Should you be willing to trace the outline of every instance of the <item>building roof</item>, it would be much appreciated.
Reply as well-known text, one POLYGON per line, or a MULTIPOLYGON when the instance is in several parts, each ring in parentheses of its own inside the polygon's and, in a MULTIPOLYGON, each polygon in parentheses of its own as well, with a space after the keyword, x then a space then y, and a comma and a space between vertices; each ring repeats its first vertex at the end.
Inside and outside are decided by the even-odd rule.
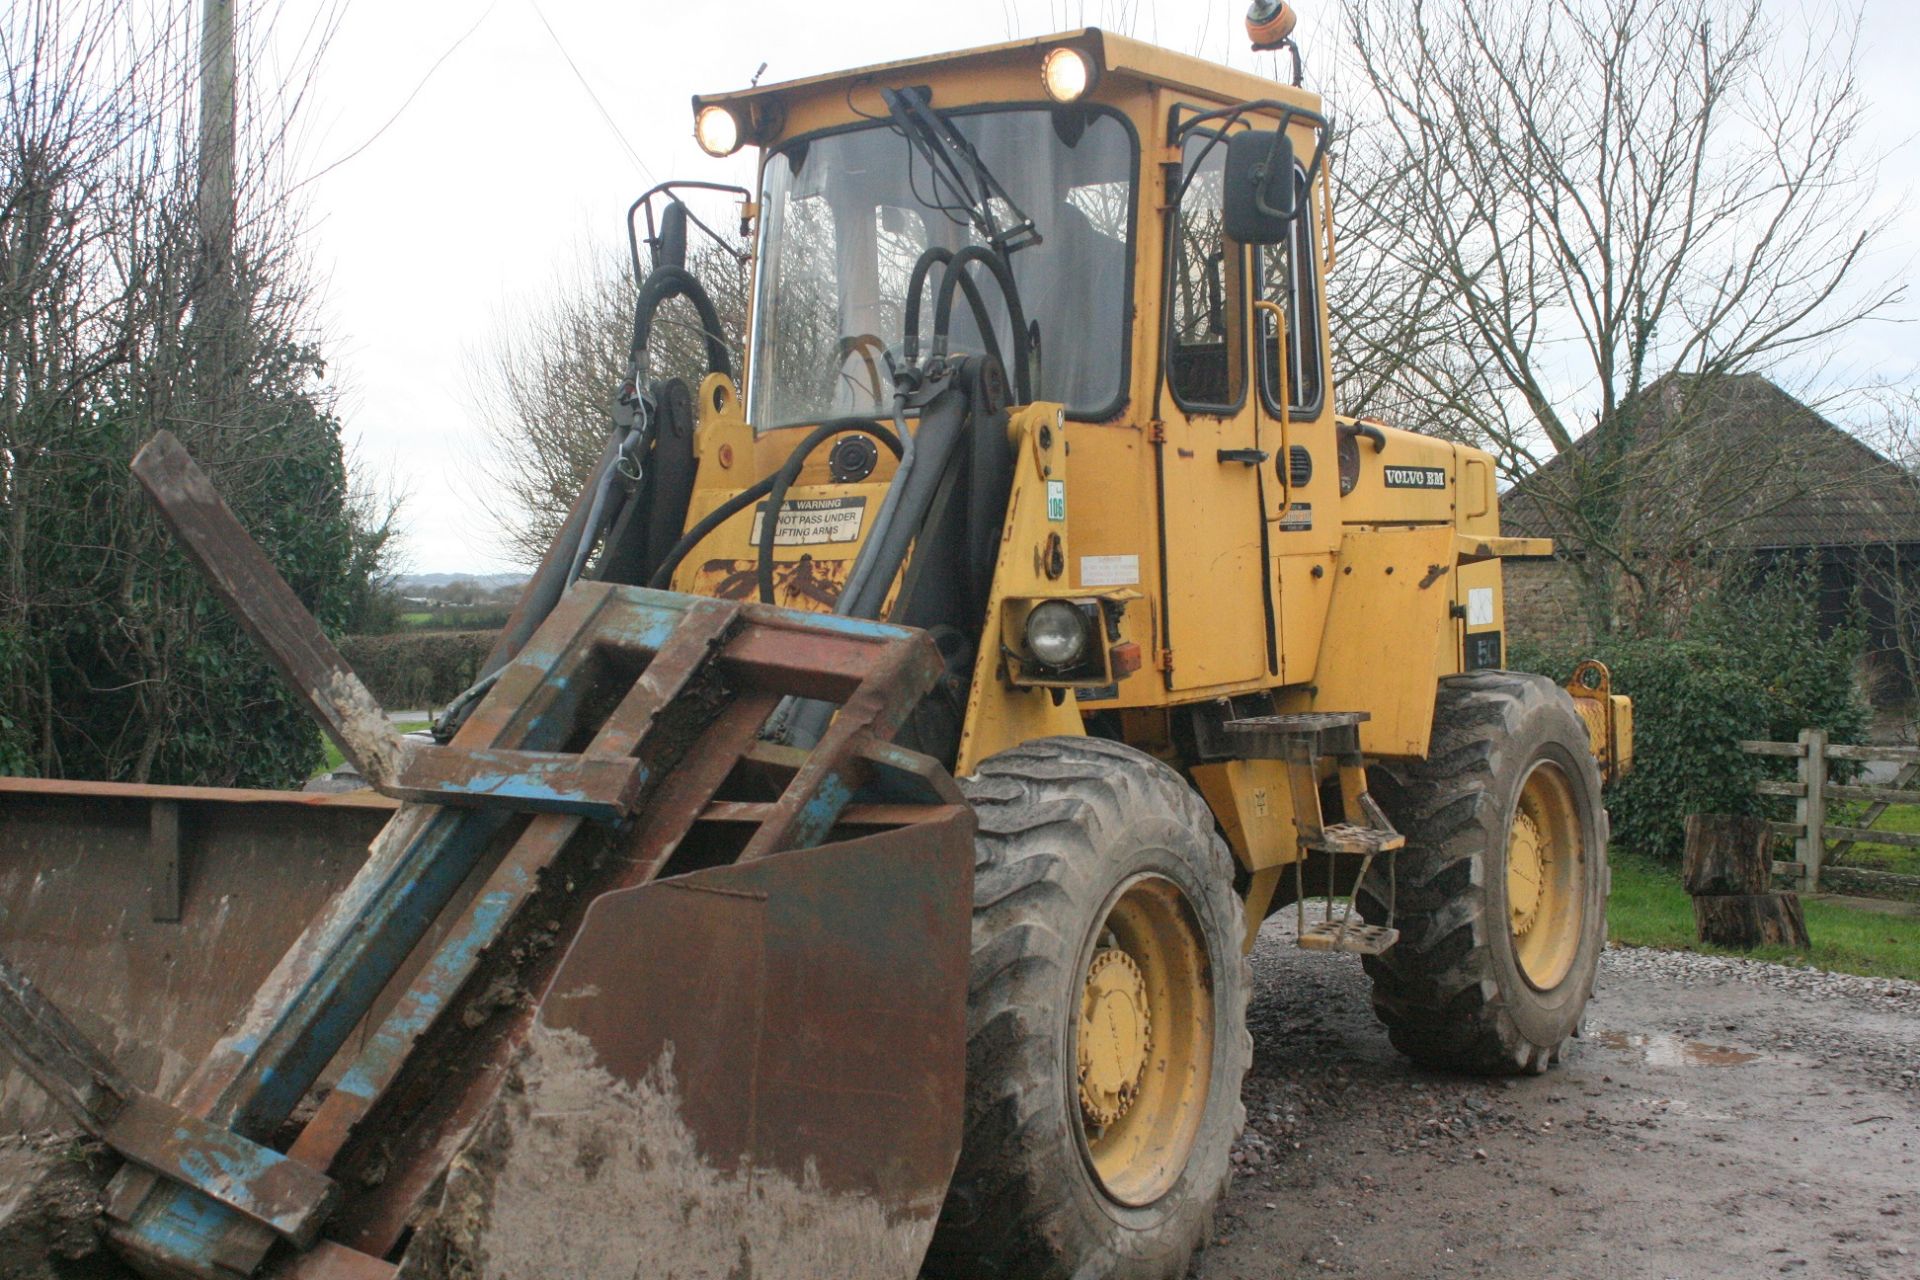
POLYGON ((1920 480, 1760 375, 1746 374, 1707 379, 1669 374, 1645 390, 1629 442, 1592 431, 1502 495, 1502 530, 1510 535, 1554 537, 1577 549, 1586 526, 1572 498, 1618 500, 1622 530, 1640 548, 1666 543, 1690 550, 1766 550, 1920 542, 1920 480))

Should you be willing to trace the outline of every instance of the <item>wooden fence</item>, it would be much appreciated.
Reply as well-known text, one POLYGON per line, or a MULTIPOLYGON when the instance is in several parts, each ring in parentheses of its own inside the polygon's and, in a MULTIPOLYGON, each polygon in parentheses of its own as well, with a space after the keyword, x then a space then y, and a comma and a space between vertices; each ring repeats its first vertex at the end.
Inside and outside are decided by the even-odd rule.
MULTIPOLYGON (((1892 804, 1920 804, 1920 748, 1829 743, 1826 730, 1806 729, 1795 742, 1742 741, 1741 750, 1757 756, 1790 758, 1796 761, 1795 781, 1760 780, 1756 788, 1759 795, 1787 797, 1794 801, 1793 821, 1771 823, 1775 832, 1794 840, 1794 860, 1774 862, 1774 872, 1794 878, 1799 891, 1819 892, 1823 870, 1861 842, 1920 849, 1920 834, 1873 829, 1892 804), (1901 767, 1890 785, 1850 785, 1829 781, 1827 764, 1832 761, 1896 763, 1901 767), (1866 801, 1868 807, 1853 826, 1828 821, 1827 805, 1833 800, 1866 801)), ((1920 890, 1920 878, 1858 868, 1845 868, 1845 878, 1867 889, 1920 890)))

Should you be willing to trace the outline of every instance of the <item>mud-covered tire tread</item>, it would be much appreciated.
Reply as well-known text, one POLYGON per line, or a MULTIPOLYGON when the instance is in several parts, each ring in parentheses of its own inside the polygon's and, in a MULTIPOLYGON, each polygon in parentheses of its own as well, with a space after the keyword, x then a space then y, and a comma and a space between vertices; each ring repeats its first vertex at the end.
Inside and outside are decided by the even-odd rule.
POLYGON ((1253 1049, 1244 1018, 1250 974, 1238 946, 1239 901, 1232 892, 1232 860, 1205 803, 1172 768, 1123 744, 1092 738, 1037 739, 989 759, 960 784, 978 815, 968 1029, 968 1096, 960 1165, 922 1274, 929 1277, 1019 1277, 1023 1280, 1178 1280, 1205 1239, 1231 1173, 1230 1152, 1246 1118, 1239 1091, 1253 1049), (1066 1107, 1074 1081, 1060 1079, 1063 1022, 1058 993, 1069 990, 1082 943, 1114 880, 1102 838, 1154 819, 1184 829, 1194 865, 1186 889, 1203 919, 1231 923, 1222 950, 1231 959, 1216 1034, 1216 1093, 1210 1097, 1186 1178, 1160 1202, 1166 1217, 1142 1230, 1091 1231, 1085 1201, 1091 1177, 1074 1178, 1080 1157, 1066 1107))
MULTIPOLYGON (((1401 939, 1384 955, 1364 959, 1373 984, 1373 1008, 1397 1049, 1422 1065, 1479 1074, 1529 1074, 1543 1071, 1558 1058, 1564 1039, 1578 1032, 1578 1015, 1592 989, 1592 965, 1604 940, 1606 813, 1600 806, 1600 779, 1570 695, 1543 676, 1484 670, 1443 681, 1436 702, 1434 730, 1425 760, 1370 769, 1370 790, 1409 842, 1398 856, 1395 921, 1401 939), (1528 1034, 1515 1019, 1511 1003, 1529 993, 1502 989, 1492 929, 1505 930, 1504 891, 1493 892, 1491 876, 1503 875, 1507 814, 1535 744, 1544 738, 1564 744, 1576 772, 1575 791, 1591 798, 1589 858, 1598 858, 1598 902, 1590 902, 1582 924, 1589 936, 1574 970, 1558 989, 1573 1010, 1548 1035, 1528 1034)), ((1375 873, 1356 896, 1363 916, 1375 924, 1387 920, 1386 878, 1375 873)))

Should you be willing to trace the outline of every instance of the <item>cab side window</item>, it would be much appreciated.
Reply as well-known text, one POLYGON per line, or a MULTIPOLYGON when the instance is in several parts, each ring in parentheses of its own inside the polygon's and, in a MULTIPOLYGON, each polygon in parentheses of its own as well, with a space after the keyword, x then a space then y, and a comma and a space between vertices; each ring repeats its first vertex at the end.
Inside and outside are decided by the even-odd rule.
POLYGON ((1315 270, 1317 256, 1313 207, 1305 174, 1296 166, 1295 176, 1300 216, 1294 220, 1290 240, 1258 249, 1258 297, 1279 304, 1286 319, 1286 349, 1283 363, 1271 313, 1261 308, 1259 323, 1262 396, 1269 411, 1279 412, 1284 374, 1286 407, 1294 418, 1317 415, 1324 393, 1319 303, 1315 270))
POLYGON ((1187 181, 1173 220, 1167 267, 1166 376, 1173 397, 1183 408, 1219 411, 1235 409, 1243 400, 1245 377, 1241 319, 1244 303, 1243 254, 1224 239, 1222 205, 1226 148, 1209 135, 1189 137, 1185 147, 1187 181))

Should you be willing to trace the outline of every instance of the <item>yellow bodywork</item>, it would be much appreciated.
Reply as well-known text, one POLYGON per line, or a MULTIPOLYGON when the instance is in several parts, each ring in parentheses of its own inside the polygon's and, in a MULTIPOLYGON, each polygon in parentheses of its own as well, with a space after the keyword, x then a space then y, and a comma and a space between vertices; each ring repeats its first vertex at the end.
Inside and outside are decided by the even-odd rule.
MULTIPOLYGON (((967 775, 985 758, 1036 737, 1085 733, 1089 722, 1191 769, 1246 874, 1248 917, 1256 927, 1284 869, 1301 856, 1295 829, 1296 787, 1281 761, 1179 762, 1167 718, 1173 707, 1255 696, 1272 712, 1366 712, 1359 739, 1368 759, 1420 758, 1427 750, 1437 681, 1476 666, 1500 667, 1506 647, 1500 557, 1549 551, 1543 541, 1501 538, 1493 458, 1460 444, 1336 416, 1324 282, 1333 262, 1327 165, 1308 175, 1309 256, 1323 392, 1315 409, 1273 413, 1255 385, 1232 412, 1187 412, 1161 390, 1167 213, 1182 156, 1170 143, 1170 116, 1263 101, 1305 112, 1288 125, 1297 157, 1319 156, 1319 98, 1300 89, 1092 29, 700 99, 735 111, 762 147, 883 117, 881 85, 924 84, 941 110, 993 103, 1042 104, 1040 60, 1062 44, 1082 49, 1099 70, 1086 101, 1124 116, 1138 142, 1126 388, 1120 409, 1101 421, 1072 419, 1048 402, 1015 407, 1006 420, 1016 465, 954 772, 967 775), (1115 644, 1137 646, 1142 665, 1130 675, 1063 686, 1021 681, 1012 654, 1026 610, 1044 599, 1104 599, 1124 607, 1115 644), (1223 465, 1222 454, 1237 452, 1290 464, 1223 465)), ((888 455, 862 484, 832 485, 823 451, 808 463, 788 501, 831 513, 815 540, 777 547, 776 602, 801 609, 830 610, 868 527, 844 512, 877 510, 894 468, 888 455)), ((754 432, 726 379, 710 378, 699 394, 698 475, 690 522, 777 468, 807 427, 754 432)), ((744 599, 755 592, 752 509, 721 527, 679 568, 675 589, 744 599)), ((1254 278, 1243 246, 1243 273, 1229 273, 1227 358, 1242 384, 1256 382, 1260 325, 1284 320, 1277 307, 1245 298, 1232 280, 1254 278)), ((1623 700, 1576 689, 1603 764, 1621 769, 1631 757, 1631 712, 1623 700)), ((1280 114, 1262 107, 1246 118, 1271 129, 1280 114)))
POLYGON ((1587 726, 1594 754, 1604 778, 1611 782, 1631 769, 1633 757, 1632 719, 1633 711, 1631 700, 1611 692, 1610 674, 1604 664, 1588 660, 1577 667, 1567 687, 1573 697, 1575 708, 1587 726))

